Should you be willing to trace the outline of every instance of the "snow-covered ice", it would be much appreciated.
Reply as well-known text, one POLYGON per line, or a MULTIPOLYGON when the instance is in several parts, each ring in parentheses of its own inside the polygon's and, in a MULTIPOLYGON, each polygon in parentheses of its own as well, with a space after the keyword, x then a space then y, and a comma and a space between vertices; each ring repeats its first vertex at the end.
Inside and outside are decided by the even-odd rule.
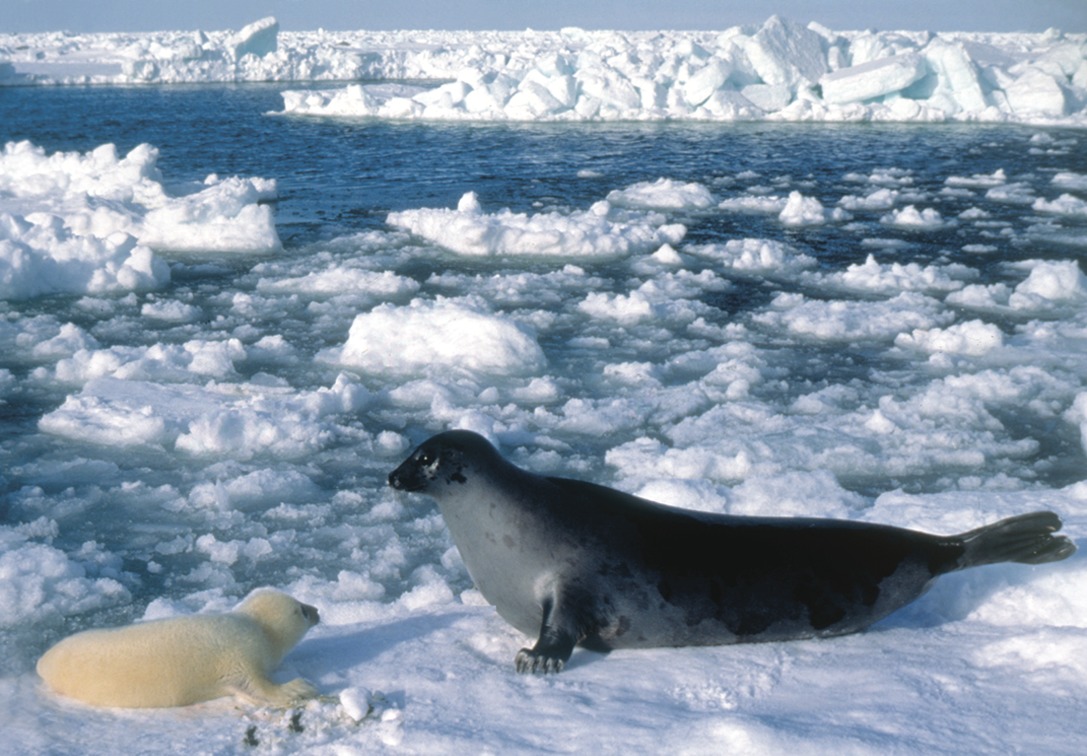
POLYGON ((544 369, 546 360, 532 333, 510 319, 490 313, 485 302, 439 300, 435 302, 416 300, 403 307, 382 306, 355 317, 345 345, 324 355, 324 359, 370 373, 414 374, 433 371, 445 375, 462 371, 472 374, 532 374, 544 369))
POLYGON ((99 293, 160 288, 169 281, 169 270, 156 252, 272 252, 280 247, 272 211, 263 201, 276 197, 275 182, 266 179, 210 176, 200 185, 167 189, 157 166, 157 149, 142 144, 121 158, 111 143, 87 153, 47 153, 27 141, 7 144, 0 156, 0 296, 6 299, 38 296, 49 293, 99 293))
POLYGON ((816 23, 804 25, 774 16, 761 25, 700 32, 617 32, 566 28, 559 31, 491 32, 408 31, 400 32, 332 31, 286 32, 271 17, 257 21, 240 30, 84 35, 57 33, 0 35, 0 84, 357 81, 343 88, 285 90, 283 111, 291 114, 438 120, 595 120, 996 121, 1084 125, 1087 114, 1087 33, 1052 30, 1043 34, 1001 34, 831 30, 816 23))
MULTIPOLYGON (((568 256, 583 259, 625 257, 633 253, 653 251, 665 243, 679 243, 686 230, 681 224, 668 224, 660 213, 629 212, 622 209, 626 205, 642 205, 653 202, 653 190, 638 186, 619 193, 609 194, 609 198, 580 213, 531 215, 504 210, 491 214, 484 213, 476 195, 470 192, 460 199, 456 210, 424 209, 397 212, 388 215, 388 224, 405 229, 454 252, 470 256, 513 255, 552 257, 568 256)), ((656 194, 657 202, 666 201, 685 203, 691 199, 685 193, 687 188, 668 188, 656 194)), ((699 206, 709 192, 702 186, 692 202, 699 206)))
POLYGON ((803 26, 774 16, 760 27, 734 28, 714 33, 645 33, 593 32, 577 29, 519 35, 516 46, 508 36, 481 40, 467 50, 456 51, 456 44, 446 40, 440 49, 450 57, 444 78, 453 80, 418 92, 354 85, 342 89, 286 91, 283 111, 294 114, 438 120, 605 120, 996 121, 1083 124, 1087 91, 1087 39, 1081 34, 1064 35, 904 34, 900 32, 837 32, 815 24, 803 26))

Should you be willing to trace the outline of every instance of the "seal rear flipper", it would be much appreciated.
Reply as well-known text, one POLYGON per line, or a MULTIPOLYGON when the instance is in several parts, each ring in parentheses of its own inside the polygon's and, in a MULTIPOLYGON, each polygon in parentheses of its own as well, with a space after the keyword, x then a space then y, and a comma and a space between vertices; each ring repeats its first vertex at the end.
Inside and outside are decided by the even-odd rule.
POLYGON ((1041 511, 1008 518, 957 536, 965 548, 959 567, 967 567, 1006 562, 1037 564, 1062 560, 1074 553, 1077 547, 1065 536, 1052 535, 1063 526, 1060 518, 1053 512, 1041 511))

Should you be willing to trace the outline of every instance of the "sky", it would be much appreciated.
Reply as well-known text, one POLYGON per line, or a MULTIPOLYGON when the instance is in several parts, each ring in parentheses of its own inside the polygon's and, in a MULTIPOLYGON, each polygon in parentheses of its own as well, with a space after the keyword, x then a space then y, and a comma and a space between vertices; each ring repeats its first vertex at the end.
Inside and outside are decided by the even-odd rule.
POLYGON ((834 30, 872 29, 948 31, 1041 32, 1053 26, 1067 32, 1087 32, 1087 0, 907 0, 901 3, 884 0, 619 0, 323 0, 51 0, 0 0, 0 32, 70 31, 84 32, 235 29, 268 15, 276 16, 283 30, 346 29, 556 29, 570 25, 591 29, 725 29, 733 25, 760 24, 775 13, 799 23, 816 21, 834 30))

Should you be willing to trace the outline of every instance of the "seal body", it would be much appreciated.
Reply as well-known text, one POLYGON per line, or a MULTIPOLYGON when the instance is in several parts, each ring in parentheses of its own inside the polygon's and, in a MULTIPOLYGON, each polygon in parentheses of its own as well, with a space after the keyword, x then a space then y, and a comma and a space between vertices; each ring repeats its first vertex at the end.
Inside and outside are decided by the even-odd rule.
POLYGON ((46 652, 37 662, 37 672, 52 691, 93 705, 116 707, 162 707, 181 706, 234 694, 256 703, 285 707, 316 695, 316 690, 301 677, 283 684, 272 683, 269 676, 287 653, 319 619, 317 610, 275 590, 259 589, 248 596, 234 611, 222 614, 207 614, 144 622, 116 628, 83 631, 60 641, 46 652))
POLYGON ((920 596, 939 575, 967 567, 1005 561, 1039 563, 1064 559, 1076 549, 1066 537, 1052 535, 1062 525, 1056 514, 1041 512, 1011 518, 960 535, 940 536, 890 526, 830 519, 742 517, 698 512, 669 507, 589 482, 533 474, 507 462, 485 438, 469 431, 449 431, 426 440, 388 478, 397 490, 424 493, 435 499, 475 585, 507 622, 538 641, 517 654, 518 671, 560 671, 577 644, 600 650, 661 646, 709 645, 833 636, 859 631, 920 596))

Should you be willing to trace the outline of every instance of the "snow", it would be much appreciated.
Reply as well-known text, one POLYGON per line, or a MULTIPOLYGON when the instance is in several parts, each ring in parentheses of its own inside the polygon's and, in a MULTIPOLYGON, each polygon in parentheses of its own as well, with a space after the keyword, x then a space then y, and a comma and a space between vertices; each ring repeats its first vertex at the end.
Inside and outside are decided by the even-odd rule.
MULTIPOLYGON (((161 384, 143 380, 139 376, 157 377, 158 366, 146 372, 130 363, 109 372, 91 368, 82 389, 40 420, 39 427, 46 432, 110 446, 147 446, 167 448, 194 455, 214 454, 244 460, 266 452, 289 458, 299 457, 320 448, 328 439, 330 431, 321 420, 330 413, 359 410, 366 402, 367 391, 344 374, 334 385, 311 394, 296 395, 277 387, 249 386, 242 394, 234 386, 219 386, 213 382, 203 386, 161 384), (110 377, 97 377, 101 371, 110 377)), ((201 376, 233 372, 227 360, 214 353, 211 360, 197 358, 188 363, 187 369, 201 376)), ((58 373, 65 369, 58 364, 58 373)))
POLYGON ((728 240, 724 245, 705 245, 688 247, 687 251, 692 254, 716 260, 738 274, 744 272, 761 275, 789 274, 815 265, 815 260, 809 256, 775 240, 753 239, 728 240))
POLYGON ((701 205, 708 194, 696 192, 694 199, 688 196, 689 188, 674 188, 669 185, 652 189, 642 186, 632 187, 595 204, 586 211, 574 214, 543 213, 532 215, 502 210, 492 214, 484 213, 475 193, 464 194, 455 210, 437 209, 412 210, 390 213, 387 222, 462 255, 475 256, 511 255, 592 259, 606 259, 653 250, 665 243, 678 243, 687 231, 681 224, 666 224, 664 216, 657 213, 622 210, 624 205, 643 206, 648 202, 668 202, 674 206, 701 205))
MULTIPOLYGON (((819 200, 813 197, 806 197, 798 191, 791 191, 778 219, 787 226, 811 225, 818 225, 823 223, 828 219, 828 213, 819 200)), ((849 216, 840 211, 831 211, 829 217, 838 220, 847 220, 849 216)))
MULTIPOLYGON (((1087 694, 1087 563, 1081 553, 1055 566, 1000 565, 945 577, 923 598, 865 633, 833 641, 576 654, 559 677, 516 676, 511 659, 528 640, 505 624, 474 589, 434 507, 385 488, 384 477, 426 433, 455 426, 483 432, 522 467, 597 481, 677 506, 741 514, 843 517, 952 534, 1034 508, 1054 509, 1080 546, 1087 531, 1087 282, 1081 260, 1087 177, 1070 153, 1079 137, 1053 131, 1020 140, 1046 157, 1041 171, 985 166, 935 178, 857 157, 840 176, 670 176, 624 183, 591 169, 559 178, 600 187, 592 202, 515 209, 467 186, 455 206, 382 209, 382 227, 286 250, 275 227, 275 178, 215 175, 191 184, 162 175, 154 145, 52 153, 28 141, 7 143, 0 158, 0 408, 5 413, 0 487, 0 725, 12 752, 527 752, 1082 753, 1087 737, 1081 710, 1087 694), (90 625, 230 609, 243 584, 266 580, 321 609, 322 621, 288 657, 279 676, 306 676, 326 695, 295 713, 256 709, 228 700, 154 713, 89 709, 46 694, 33 674, 34 655, 61 634, 90 625), (128 535, 126 557, 72 530, 81 519, 128 535), (848 263, 813 248, 806 233, 839 232, 848 240, 848 263), (191 276, 223 264, 230 280, 182 288, 170 268, 191 276), (1008 246, 1028 252, 1016 263, 998 257, 1008 246), (938 248, 920 260, 907 255, 918 244, 938 248)), ((504 120, 702 119, 1000 121, 1084 126, 1087 85, 1083 34, 985 35, 834 31, 782 21, 716 33, 525 32, 519 34, 284 32, 269 18, 237 32, 0 36, 0 84, 387 79, 284 94, 287 113, 357 117, 504 120)))
POLYGON ((820 277, 820 284, 832 288, 840 288, 847 291, 872 293, 890 296, 903 291, 914 291, 936 295, 953 292, 964 287, 964 281, 974 277, 976 272, 964 266, 945 265, 939 266, 922 266, 916 263, 903 264, 895 262, 888 264, 880 264, 873 255, 868 255, 864 263, 851 265, 839 274, 827 274, 820 277))
POLYGON ((683 183, 661 178, 653 182, 644 182, 633 185, 622 190, 614 190, 607 195, 606 200, 613 206, 640 208, 704 210, 713 206, 716 201, 710 190, 703 185, 691 182, 683 183))
POLYGON ((444 373, 464 371, 473 374, 530 374, 545 369, 545 357, 530 329, 507 318, 489 314, 485 302, 440 300, 436 302, 415 300, 405 307, 381 306, 367 313, 356 316, 343 348, 326 353, 324 359, 368 372, 404 374, 433 371, 444 373))
POLYGON ((917 328, 930 328, 943 322, 948 316, 940 312, 935 300, 912 292, 904 292, 875 307, 852 301, 807 299, 803 294, 780 294, 774 300, 770 311, 756 318, 760 324, 777 329, 784 329, 795 335, 822 341, 892 338, 901 331, 917 328))
POLYGON ((895 339, 896 346, 934 354, 962 354, 970 356, 982 356, 1004 345, 1004 335, 995 325, 977 320, 972 320, 943 329, 918 329, 909 334, 901 333, 895 339))
POLYGON ((162 288, 169 280, 169 270, 160 253, 273 252, 281 247, 271 209, 264 201, 276 197, 275 181, 211 175, 200 185, 167 189, 156 165, 159 153, 152 145, 138 145, 122 158, 111 143, 85 153, 46 153, 43 149, 25 141, 8 143, 0 156, 0 298, 32 297, 55 292, 95 294, 128 290, 135 291, 162 288))
POLYGON ((923 208, 919 209, 913 205, 909 205, 899 210, 894 210, 881 218, 881 222, 894 226, 911 228, 922 231, 939 229, 945 226, 945 222, 938 210, 931 208, 923 208))
POLYGON ((4 607, 0 627, 7 629, 22 623, 38 622, 54 613, 78 613, 119 600, 130 599, 128 590, 115 578, 120 577, 120 560, 108 560, 108 556, 97 553, 97 545, 89 542, 78 554, 70 555, 48 545, 31 540, 55 534, 55 524, 43 518, 27 525, 0 531, 3 547, 0 557, 0 575, 4 578, 0 586, 0 601, 4 607), (97 564, 99 556, 107 558, 106 566, 97 564))
POLYGON ((285 32, 272 17, 255 21, 241 30, 79 35, 56 33, 0 35, 0 84, 240 82, 360 82, 337 88, 284 90, 285 114, 435 120, 563 121, 604 120, 989 121, 1083 126, 1087 120, 1087 35, 1080 33, 1008 34, 890 31, 834 31, 813 23, 806 26, 774 15, 762 25, 711 32, 617 32, 568 28, 553 32, 347 31, 285 32))

